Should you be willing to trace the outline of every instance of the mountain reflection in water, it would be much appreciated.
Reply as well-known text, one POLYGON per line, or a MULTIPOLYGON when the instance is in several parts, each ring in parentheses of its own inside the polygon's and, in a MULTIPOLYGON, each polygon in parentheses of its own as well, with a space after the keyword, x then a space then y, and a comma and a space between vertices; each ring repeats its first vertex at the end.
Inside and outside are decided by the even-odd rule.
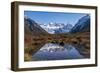
POLYGON ((71 59, 80 59, 84 58, 84 56, 80 54, 78 50, 73 46, 70 44, 66 44, 62 46, 58 44, 50 43, 45 44, 41 49, 40 47, 40 51, 39 49, 34 55, 33 53, 32 60, 35 61, 48 60, 58 60, 71 59))

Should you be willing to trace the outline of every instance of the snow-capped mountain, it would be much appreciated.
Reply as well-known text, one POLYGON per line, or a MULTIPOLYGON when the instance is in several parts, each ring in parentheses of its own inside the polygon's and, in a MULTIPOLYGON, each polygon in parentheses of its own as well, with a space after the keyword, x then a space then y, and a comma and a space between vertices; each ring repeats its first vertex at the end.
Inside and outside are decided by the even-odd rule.
POLYGON ((87 15, 85 16, 80 19, 79 20, 71 30, 70 32, 74 33, 79 32, 89 32, 90 30, 90 17, 91 16, 87 15))
POLYGON ((40 26, 45 29, 48 33, 53 34, 65 33, 69 32, 72 27, 72 25, 70 24, 57 23, 52 23, 52 22, 48 24, 41 24, 40 26))
POLYGON ((63 33, 67 33, 71 30, 73 26, 70 24, 66 24, 68 25, 64 25, 63 28, 58 28, 60 29, 56 30, 55 31, 56 34, 63 33))
POLYGON ((65 33, 69 32, 72 27, 72 25, 70 24, 56 23, 51 22, 48 24, 40 24, 33 20, 27 17, 24 17, 25 28, 25 32, 28 33, 33 33, 31 34, 36 33, 43 33, 56 34, 65 33))

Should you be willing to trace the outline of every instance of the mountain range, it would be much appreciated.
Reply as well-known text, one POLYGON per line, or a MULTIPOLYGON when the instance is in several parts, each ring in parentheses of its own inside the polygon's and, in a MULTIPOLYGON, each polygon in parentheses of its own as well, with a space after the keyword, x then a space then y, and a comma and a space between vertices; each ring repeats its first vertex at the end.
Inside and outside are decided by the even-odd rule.
POLYGON ((71 29, 73 26, 70 24, 57 23, 52 23, 52 22, 46 25, 42 25, 44 24, 40 25, 43 29, 44 27, 44 31, 45 29, 48 33, 53 34, 66 33, 68 33, 71 29))
POLYGON ((56 23, 52 23, 52 22, 48 24, 40 24, 33 20, 27 17, 24 17, 24 24, 25 26, 24 25, 25 29, 25 33, 31 33, 32 34, 37 33, 41 34, 40 33, 44 34, 42 33, 51 34, 57 34, 66 33, 70 33, 85 32, 89 32, 90 30, 90 17, 91 16, 88 15, 84 16, 77 21, 77 24, 76 22, 74 26, 71 24, 56 23))

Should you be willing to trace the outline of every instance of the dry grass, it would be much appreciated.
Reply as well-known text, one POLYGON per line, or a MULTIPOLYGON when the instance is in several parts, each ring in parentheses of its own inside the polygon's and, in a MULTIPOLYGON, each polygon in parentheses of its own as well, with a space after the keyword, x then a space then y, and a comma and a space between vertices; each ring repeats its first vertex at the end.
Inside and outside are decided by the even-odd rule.
MULTIPOLYGON (((62 42, 66 43, 77 44, 75 45, 80 44, 82 44, 86 47, 84 48, 86 49, 82 50, 82 54, 88 55, 89 57, 90 51, 90 33, 88 32, 84 33, 80 33, 72 34, 59 34, 61 35, 57 34, 56 35, 54 34, 55 35, 45 34, 41 35, 43 34, 31 35, 32 36, 28 35, 25 34, 25 47, 24 45, 25 49, 25 59, 24 57, 25 61, 30 61, 33 54, 39 50, 45 43, 54 42, 58 43, 62 42)), ((80 49, 79 51, 81 51, 80 49)))

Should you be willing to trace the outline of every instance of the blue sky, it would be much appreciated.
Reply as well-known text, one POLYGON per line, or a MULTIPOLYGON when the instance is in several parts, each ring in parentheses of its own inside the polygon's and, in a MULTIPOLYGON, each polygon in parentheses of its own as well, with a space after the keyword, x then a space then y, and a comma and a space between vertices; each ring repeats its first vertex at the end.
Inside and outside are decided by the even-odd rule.
POLYGON ((82 17, 88 14, 80 13, 69 13, 65 12, 67 13, 61 12, 49 12, 35 11, 24 11, 24 16, 28 16, 30 18, 34 20, 38 23, 43 24, 47 24, 51 22, 56 23, 54 22, 58 23, 62 23, 66 24, 69 23, 73 25, 82 17))

